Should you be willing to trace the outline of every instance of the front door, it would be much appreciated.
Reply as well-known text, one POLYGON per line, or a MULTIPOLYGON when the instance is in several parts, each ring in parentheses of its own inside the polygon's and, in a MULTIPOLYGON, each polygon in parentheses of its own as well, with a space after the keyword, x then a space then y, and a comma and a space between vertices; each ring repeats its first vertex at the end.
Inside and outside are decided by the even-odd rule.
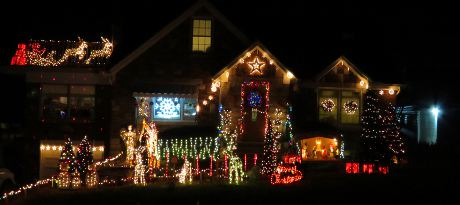
POLYGON ((262 154, 265 135, 268 120, 267 116, 269 105, 269 82, 251 81, 242 83, 241 90, 241 117, 240 134, 238 138, 238 154, 247 154, 251 155, 255 153, 262 154))

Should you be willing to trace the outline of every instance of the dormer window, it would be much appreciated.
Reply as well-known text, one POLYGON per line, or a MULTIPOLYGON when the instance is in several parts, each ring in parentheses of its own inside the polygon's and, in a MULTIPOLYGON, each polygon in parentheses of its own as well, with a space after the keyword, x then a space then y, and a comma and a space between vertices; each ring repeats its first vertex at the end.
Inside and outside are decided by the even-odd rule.
POLYGON ((193 28, 192 47, 192 51, 207 52, 208 50, 211 46, 211 20, 207 19, 194 19, 193 22, 193 28))

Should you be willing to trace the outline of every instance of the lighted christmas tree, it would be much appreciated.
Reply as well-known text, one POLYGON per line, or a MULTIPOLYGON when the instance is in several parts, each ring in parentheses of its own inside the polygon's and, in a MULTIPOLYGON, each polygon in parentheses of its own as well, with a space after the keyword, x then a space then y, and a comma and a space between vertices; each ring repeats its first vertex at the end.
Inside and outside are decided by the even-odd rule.
POLYGON ((235 148, 236 133, 232 133, 232 125, 233 127, 231 120, 231 111, 227 109, 224 109, 220 114, 220 124, 218 127, 218 135, 220 143, 220 147, 224 149, 221 151, 225 154, 229 155, 233 153, 233 151, 236 147, 235 148))
POLYGON ((270 175, 274 170, 276 166, 276 140, 274 135, 273 134, 272 125, 270 121, 269 119, 269 121, 267 131, 267 133, 264 140, 264 148, 262 162, 262 173, 266 175, 270 175))
POLYGON ((299 145, 296 140, 294 136, 293 129, 292 120, 291 118, 292 108, 290 105, 289 108, 288 112, 286 116, 286 133, 287 137, 289 140, 289 145, 287 153, 294 154, 298 155, 299 157, 301 155, 301 151, 299 145))
POLYGON ((385 107, 385 114, 383 119, 384 121, 385 131, 384 129, 385 137, 388 147, 390 156, 386 157, 390 157, 394 160, 393 162, 397 163, 400 158, 405 154, 406 148, 404 141, 401 136, 400 133, 400 128, 397 121, 395 108, 391 103, 387 103, 385 107))
POLYGON ((388 162, 392 156, 399 156, 405 153, 405 146, 400 134, 395 114, 395 109, 393 105, 381 98, 373 91, 368 91, 364 101, 363 112, 361 118, 361 135, 364 148, 364 159, 372 161, 375 160, 386 162, 388 162))
POLYGON ((72 142, 71 142, 70 138, 68 138, 61 152, 61 155, 59 161, 59 166, 60 172, 58 176, 58 187, 61 188, 69 188, 70 184, 70 179, 71 175, 75 170, 76 169, 75 158, 73 150, 72 142))
POLYGON ((385 147, 382 132, 381 134, 382 127, 381 121, 382 122, 381 110, 382 106, 379 98, 374 91, 368 91, 364 100, 363 111, 361 117, 361 136, 364 147, 363 154, 364 160, 383 160, 385 155, 385 147))
POLYGON ((86 186, 86 177, 88 173, 89 167, 89 166, 93 164, 93 159, 91 147, 90 143, 88 141, 86 135, 79 145, 77 155, 77 169, 80 175, 81 180, 86 186))

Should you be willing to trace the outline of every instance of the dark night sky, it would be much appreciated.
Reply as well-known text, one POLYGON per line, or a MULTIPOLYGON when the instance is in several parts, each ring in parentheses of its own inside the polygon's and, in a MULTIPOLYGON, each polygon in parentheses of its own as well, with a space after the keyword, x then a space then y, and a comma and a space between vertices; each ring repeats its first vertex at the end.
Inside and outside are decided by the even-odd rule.
MULTIPOLYGON (((296 75, 309 77, 328 65, 340 55, 344 55, 374 80, 408 84, 411 92, 416 98, 429 104, 436 102, 447 105, 453 109, 457 107, 456 99, 458 96, 452 87, 457 77, 454 72, 458 69, 458 49, 460 45, 459 18, 454 6, 441 4, 416 2, 416 4, 387 3, 356 3, 343 1, 322 3, 307 1, 274 1, 258 0, 248 3, 243 0, 222 1, 210 0, 222 13, 251 39, 260 41, 287 66, 292 68, 296 75)), ((193 4, 196 0, 182 0, 168 1, 160 4, 156 1, 145 1, 99 2, 82 0, 64 4, 57 4, 53 2, 40 2, 31 3, 17 2, 12 5, 1 5, 0 19, 2 34, 0 41, 0 65, 8 64, 18 42, 30 39, 76 39, 78 35, 86 40, 97 40, 101 35, 115 38, 115 51, 113 61, 117 61, 134 49, 193 4)))

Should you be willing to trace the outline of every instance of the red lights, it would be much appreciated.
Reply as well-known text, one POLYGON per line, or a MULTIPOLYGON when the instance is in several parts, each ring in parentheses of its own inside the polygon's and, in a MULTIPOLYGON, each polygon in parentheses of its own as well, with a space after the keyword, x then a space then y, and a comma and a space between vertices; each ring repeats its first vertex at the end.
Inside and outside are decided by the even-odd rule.
POLYGON ((283 157, 284 161, 285 164, 281 164, 277 166, 272 175, 270 181, 272 185, 277 184, 289 184, 298 181, 302 179, 303 175, 301 171, 297 170, 296 162, 300 162, 300 156, 294 155, 287 155, 283 157))
POLYGON ((388 166, 378 165, 371 163, 363 163, 362 165, 362 169, 360 172, 360 163, 352 162, 354 163, 349 162, 345 164, 345 170, 347 174, 357 174, 361 173, 366 174, 376 174, 376 173, 380 174, 384 174, 384 175, 388 174, 389 167, 388 166))
POLYGON ((225 175, 227 175, 228 171, 228 157, 226 154, 224 157, 224 162, 225 168, 224 172, 225 170, 225 175))
POLYGON ((21 43, 17 45, 19 46, 18 47, 15 54, 12 58, 11 63, 11 65, 26 65, 26 58, 27 60, 26 51, 26 44, 21 43))
POLYGON ((210 158, 210 169, 209 176, 212 176, 213 172, 212 174, 213 170, 213 165, 212 167, 213 163, 213 155, 211 155, 210 158))
POLYGON ((286 165, 279 165, 271 176, 271 183, 272 185, 277 184, 288 184, 301 180, 303 176, 302 173, 297 168, 295 164, 290 164, 286 165))

